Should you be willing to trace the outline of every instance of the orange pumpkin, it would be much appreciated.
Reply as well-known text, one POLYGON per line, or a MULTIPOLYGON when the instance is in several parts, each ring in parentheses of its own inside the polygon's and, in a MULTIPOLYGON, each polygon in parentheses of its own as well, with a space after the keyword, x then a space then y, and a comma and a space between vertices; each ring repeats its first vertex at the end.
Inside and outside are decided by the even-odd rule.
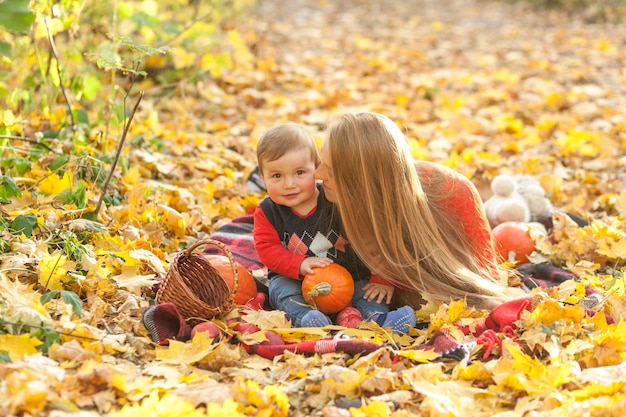
POLYGON ((338 312, 350 304, 354 291, 354 282, 352 276, 345 268, 340 265, 334 263, 324 267, 315 268, 315 273, 305 275, 302 284, 302 292, 305 300, 308 304, 322 312, 328 314, 332 314, 338 312))
POLYGON ((535 249, 535 243, 530 234, 530 226, 521 222, 510 221, 501 223, 493 228, 492 232, 495 242, 496 249, 504 261, 509 261, 513 259, 519 263, 524 263, 528 261, 528 257, 535 249))
MULTIPOLYGON (((248 270, 237 262, 238 280, 238 284, 234 299, 234 303, 240 305, 244 305, 254 298, 257 293, 257 289, 256 282, 248 270)), ((224 279, 231 291, 233 290, 233 272, 229 258, 223 255, 204 255, 209 262, 218 272, 220 276, 224 279)))

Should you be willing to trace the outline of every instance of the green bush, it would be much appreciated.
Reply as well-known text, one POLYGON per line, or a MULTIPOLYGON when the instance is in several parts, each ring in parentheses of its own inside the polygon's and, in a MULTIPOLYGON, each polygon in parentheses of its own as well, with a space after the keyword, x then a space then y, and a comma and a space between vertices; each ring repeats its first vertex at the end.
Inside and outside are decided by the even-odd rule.
MULTIPOLYGON (((4 110, 10 110, 17 114, 39 113, 53 115, 62 104, 66 109, 66 126, 74 133, 92 128, 94 123, 106 120, 122 127, 126 114, 123 98, 137 94, 138 82, 150 79, 151 84, 174 90, 180 82, 204 76, 220 77, 224 69, 231 67, 236 53, 241 46, 232 42, 236 20, 254 8, 257 0, 167 0, 158 2, 95 0, 3 0, 0 16, 0 99, 5 102, 4 110)), ((12 129, 0 120, 0 135, 19 134, 17 126, 12 129)))

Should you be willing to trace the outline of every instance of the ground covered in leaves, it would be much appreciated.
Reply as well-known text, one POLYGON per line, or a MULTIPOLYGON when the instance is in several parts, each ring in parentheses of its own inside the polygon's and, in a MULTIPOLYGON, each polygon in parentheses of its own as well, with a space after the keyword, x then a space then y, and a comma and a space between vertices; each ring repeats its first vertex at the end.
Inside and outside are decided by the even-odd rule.
MULTIPOLYGON (((574 15, 534 11, 519 3, 478 1, 297 1, 266 1, 240 25, 242 45, 234 50, 234 64, 220 75, 190 80, 171 92, 147 80, 138 86, 146 92, 131 126, 131 136, 108 192, 120 196, 116 204, 106 204, 93 221, 82 217, 93 210, 101 189, 88 183, 81 186, 90 203, 85 209, 74 206, 66 191, 80 189, 75 177, 94 167, 86 162, 91 149, 114 149, 116 143, 95 129, 88 143, 75 144, 63 175, 52 174, 57 154, 43 152, 38 163, 12 178, 19 193, 6 186, 9 168, 4 165, 2 217, 4 222, 0 274, 0 414, 23 416, 240 416, 405 416, 605 416, 626 414, 626 281, 623 274, 626 257, 626 71, 626 31, 623 25, 587 24, 574 15), (238 345, 202 337, 164 347, 152 343, 140 319, 153 294, 153 284, 165 275, 174 256, 181 250, 210 235, 222 222, 250 211, 264 195, 246 190, 244 179, 255 164, 255 142, 267 127, 289 120, 306 124, 321 142, 323 126, 332 115, 359 110, 383 112, 405 128, 416 157, 448 164, 472 179, 487 199, 490 180, 499 173, 528 174, 539 179, 552 203, 592 222, 580 228, 561 217, 555 219, 554 239, 539 241, 537 260, 547 259, 581 276, 555 290, 533 292, 539 307, 522 317, 515 338, 502 337, 504 343, 485 360, 479 348, 463 361, 445 360, 433 353, 410 349, 426 342, 438 329, 449 329, 459 340, 468 341, 456 328, 475 325, 488 314, 453 302, 433 312, 429 325, 397 339, 375 326, 346 331, 347 336, 388 345, 372 354, 354 357, 337 352, 311 356, 287 353, 272 360, 248 354, 238 345), (587 285, 605 294, 596 308, 616 318, 615 325, 585 315, 579 302, 587 285), (29 236, 12 233, 19 225, 29 236)), ((287 341, 315 340, 341 329, 290 329, 280 312, 238 310, 213 320, 234 335, 226 320, 239 313, 263 329, 275 329, 287 341)), ((57 114, 12 114, 22 128, 13 131, 28 137, 64 116, 57 114)), ((15 123, 4 114, 4 125, 15 123)), ((158 61, 150 70, 159 73, 158 61)))

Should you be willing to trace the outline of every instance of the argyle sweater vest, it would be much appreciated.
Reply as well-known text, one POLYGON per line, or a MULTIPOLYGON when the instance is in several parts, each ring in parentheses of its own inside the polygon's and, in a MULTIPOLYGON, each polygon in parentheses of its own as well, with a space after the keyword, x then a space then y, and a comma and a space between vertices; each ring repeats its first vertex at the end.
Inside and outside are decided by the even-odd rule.
MULTIPOLYGON (((338 213, 333 214, 333 204, 326 199, 323 187, 318 183, 319 194, 316 209, 306 217, 297 216, 289 207, 277 204, 267 198, 261 202, 260 206, 269 222, 274 226, 285 248, 292 252, 309 256, 326 257, 331 259, 336 263, 346 268, 352 275, 355 280, 368 279, 371 275, 368 269, 359 259, 345 238, 341 236, 337 225, 338 213)), ((267 277, 271 278, 277 274, 270 270, 267 277)))

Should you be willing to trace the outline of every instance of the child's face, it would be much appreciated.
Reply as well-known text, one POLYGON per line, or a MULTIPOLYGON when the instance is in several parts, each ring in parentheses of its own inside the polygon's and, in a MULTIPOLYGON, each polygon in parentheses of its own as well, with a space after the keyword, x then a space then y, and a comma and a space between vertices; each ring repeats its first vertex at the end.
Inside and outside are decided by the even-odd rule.
POLYGON ((302 215, 307 214, 317 205, 317 189, 315 183, 315 164, 312 158, 311 152, 307 149, 289 151, 281 157, 273 161, 267 161, 263 163, 263 171, 262 176, 264 181, 270 198, 276 203, 289 207, 294 211, 302 215))

